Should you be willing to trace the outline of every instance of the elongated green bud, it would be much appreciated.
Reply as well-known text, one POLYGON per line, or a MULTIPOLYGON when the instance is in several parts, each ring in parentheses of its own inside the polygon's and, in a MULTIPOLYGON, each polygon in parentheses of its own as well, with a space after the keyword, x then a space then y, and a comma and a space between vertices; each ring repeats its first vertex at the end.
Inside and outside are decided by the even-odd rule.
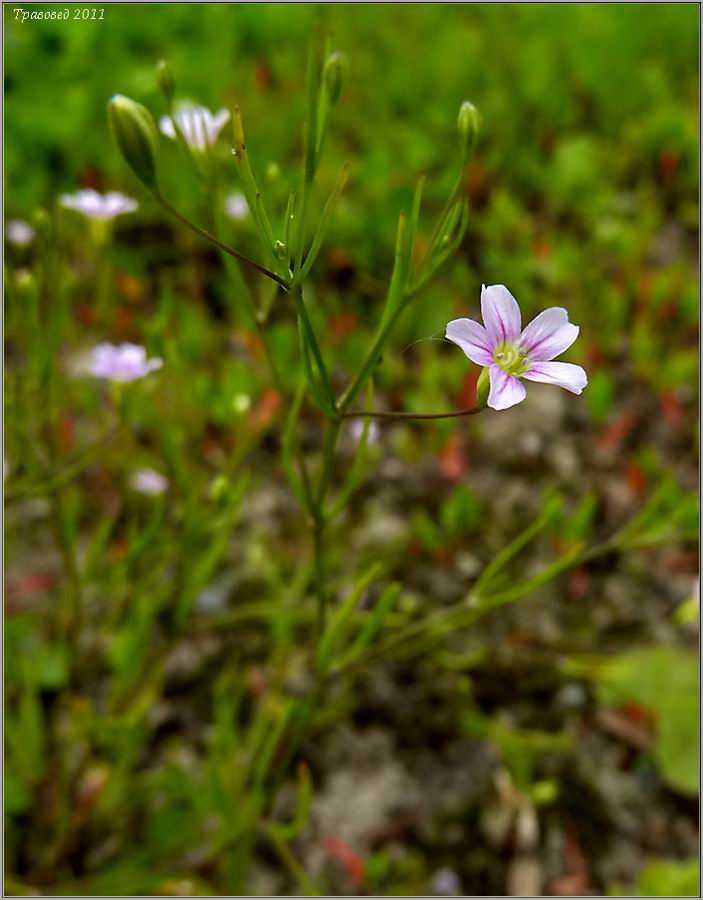
POLYGON ((345 54, 339 51, 335 51, 329 56, 324 65, 323 74, 324 85, 331 105, 335 105, 340 96, 345 83, 349 68, 348 60, 345 54))
POLYGON ((475 146, 478 134, 479 124, 479 115, 475 106, 470 101, 464 101, 461 106, 459 111, 457 124, 462 155, 466 160, 471 154, 475 146))
POLYGON ((155 123, 151 114, 145 107, 122 95, 116 95, 109 101, 108 110, 110 123, 113 134, 124 158, 139 180, 151 191, 157 191, 157 156, 158 136, 155 123))
POLYGON ((482 409, 486 407, 490 388, 490 382, 489 369, 484 366, 478 380, 476 390, 476 407, 482 409))
POLYGON ((156 77, 158 85, 168 104, 171 104, 175 95, 176 86, 174 73, 170 64, 167 60, 163 59, 157 64, 156 71, 156 77))

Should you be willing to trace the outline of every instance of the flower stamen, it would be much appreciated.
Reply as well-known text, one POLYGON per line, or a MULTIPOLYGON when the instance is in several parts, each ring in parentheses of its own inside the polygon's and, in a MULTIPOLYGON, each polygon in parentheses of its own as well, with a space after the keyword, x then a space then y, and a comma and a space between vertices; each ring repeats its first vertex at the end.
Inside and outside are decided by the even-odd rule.
POLYGON ((507 341, 503 341, 496 346, 493 353, 493 358, 496 364, 504 371, 508 374, 514 377, 519 377, 530 369, 530 362, 527 353, 518 345, 507 341))

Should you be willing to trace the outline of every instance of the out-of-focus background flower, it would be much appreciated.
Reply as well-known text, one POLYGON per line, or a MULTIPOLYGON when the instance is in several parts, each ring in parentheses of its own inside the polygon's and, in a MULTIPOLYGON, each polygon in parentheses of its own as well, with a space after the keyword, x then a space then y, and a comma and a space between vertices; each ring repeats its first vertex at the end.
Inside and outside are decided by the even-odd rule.
MULTIPOLYGON (((251 161, 270 210, 280 219, 300 173, 306 52, 314 11, 306 5, 106 5, 103 20, 57 21, 21 21, 5 6, 5 89, 6 893, 63 894, 371 893, 376 894, 689 894, 698 892, 697 484, 699 8, 695 5, 326 6, 322 23, 350 60, 350 77, 332 118, 314 206, 318 212, 345 159, 351 175, 310 283, 310 308, 338 387, 347 383, 379 317, 393 256, 395 224, 421 173, 427 176, 421 231, 427 240, 458 166, 456 112, 467 97, 481 110, 482 134, 467 176, 471 216, 463 247, 406 313, 375 377, 378 407, 423 411, 469 405, 479 370, 441 337, 450 318, 478 317, 480 284, 505 283, 519 300, 526 320, 548 306, 565 306, 582 333, 565 358, 587 368, 590 384, 579 398, 536 383, 518 408, 473 419, 374 426, 365 483, 330 536, 329 561, 340 595, 369 562, 380 559, 402 587, 398 616, 435 611, 466 596, 484 565, 546 509, 545 527, 502 573, 507 588, 579 542, 600 545, 636 516, 628 547, 569 570, 477 624, 407 653, 376 660, 336 687, 299 748, 301 767, 283 782, 270 817, 288 823, 311 789, 309 814, 292 840, 256 823, 267 733, 288 698, 309 692, 299 640, 309 629, 312 606, 296 595, 296 579, 309 553, 300 513, 280 472, 279 435, 287 413, 269 381, 263 352, 222 258, 166 217, 130 174, 110 136, 105 105, 114 92, 131 96, 159 117, 166 112, 153 72, 163 56, 174 66, 178 98, 217 109, 242 107, 251 161), (102 342, 142 345, 163 367, 120 389, 76 372, 76 361, 102 342), (124 193, 140 205, 106 227, 62 207, 59 197, 87 188, 124 193)), ((235 175, 228 124, 219 139, 221 229, 230 243, 259 259, 261 249, 235 175)), ((162 184, 177 206, 206 225, 211 203, 172 141, 161 138, 162 184)), ((298 346, 291 310, 277 298, 271 335, 283 372, 296 370, 298 346)), ((316 453, 321 419, 310 409, 302 417, 303 443, 316 453)), ((341 467, 352 457, 362 432, 356 424, 343 431, 341 467)))

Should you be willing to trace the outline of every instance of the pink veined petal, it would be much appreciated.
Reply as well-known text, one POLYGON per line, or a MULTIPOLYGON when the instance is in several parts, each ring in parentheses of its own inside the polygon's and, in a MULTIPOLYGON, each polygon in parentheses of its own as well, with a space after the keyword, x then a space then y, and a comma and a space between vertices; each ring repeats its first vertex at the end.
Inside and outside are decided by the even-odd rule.
POLYGON ((555 307, 545 310, 535 317, 525 328, 520 337, 520 344, 532 359, 542 361, 549 361, 562 353, 572 345, 580 332, 579 326, 569 323, 567 310, 555 307))
POLYGON ((587 375, 584 369, 580 366, 573 364, 561 362, 538 362, 533 365, 531 369, 521 377, 533 381, 556 385, 561 387, 575 394, 580 394, 588 382, 587 375))
POLYGON ((481 308, 484 324, 490 338, 492 347, 501 342, 514 340, 519 337, 521 328, 521 315, 519 306, 516 300, 504 285, 492 285, 487 287, 483 285, 481 295, 481 308))
POLYGON ((501 410, 509 408, 525 400, 526 390, 519 380, 508 374, 498 366, 494 364, 489 368, 490 388, 487 405, 496 410, 501 410))
POLYGON ((489 366, 493 361, 492 356, 491 343, 485 328, 476 321, 466 318, 459 318, 448 323, 445 334, 448 339, 458 345, 470 360, 480 366, 489 366))

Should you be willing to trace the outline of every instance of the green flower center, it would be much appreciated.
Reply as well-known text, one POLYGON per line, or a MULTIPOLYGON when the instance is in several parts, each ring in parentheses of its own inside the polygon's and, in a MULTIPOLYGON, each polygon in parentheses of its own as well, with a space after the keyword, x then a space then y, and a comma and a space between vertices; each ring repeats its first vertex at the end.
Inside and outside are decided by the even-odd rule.
POLYGON ((504 371, 508 374, 514 377, 519 377, 529 370, 530 364, 527 353, 518 345, 506 341, 499 344, 494 349, 493 356, 495 363, 504 371))

